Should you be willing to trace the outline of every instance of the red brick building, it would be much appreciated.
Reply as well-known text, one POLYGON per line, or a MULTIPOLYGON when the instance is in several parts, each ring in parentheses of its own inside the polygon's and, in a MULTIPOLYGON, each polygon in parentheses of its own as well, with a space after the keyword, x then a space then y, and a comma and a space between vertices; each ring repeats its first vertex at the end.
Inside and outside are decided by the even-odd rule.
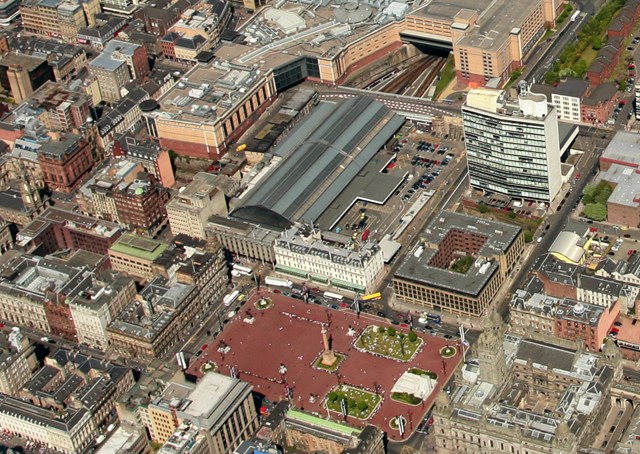
POLYGON ((91 145, 79 136, 74 134, 69 134, 60 138, 60 140, 52 140, 43 145, 38 155, 38 159, 42 171, 44 183, 53 191, 70 192, 78 185, 83 177, 88 174, 94 163, 91 150, 91 145))
POLYGON ((163 54, 164 57, 171 60, 176 60, 175 46, 176 40, 181 37, 177 33, 173 32, 170 32, 162 38, 161 43, 163 54))
POLYGON ((77 341, 77 333, 69 305, 65 301, 65 295, 55 295, 51 300, 45 301, 44 306, 45 313, 49 324, 51 328, 51 334, 62 337, 73 342, 77 341))
POLYGON ((605 124, 610 114, 616 105, 617 97, 617 86, 613 83, 610 82, 598 85, 593 88, 588 95, 582 98, 581 107, 581 117, 583 122, 594 124, 605 124))
POLYGON ((620 59, 624 45, 623 40, 618 37, 611 37, 605 46, 599 51, 598 55, 587 71, 587 78, 592 86, 596 86, 605 83, 608 78, 612 75, 620 59))
POLYGON ((112 196, 115 201, 119 219, 121 224, 127 226, 129 229, 134 230, 139 234, 152 234, 160 228, 167 220, 167 215, 165 206, 169 199, 168 191, 157 182, 153 176, 147 174, 144 178, 140 178, 125 187, 117 187, 113 189, 112 196))
POLYGON ((123 233, 117 224, 83 215, 54 207, 49 207, 30 224, 21 229, 17 236, 18 246, 28 252, 43 256, 63 249, 84 250, 106 256, 109 248, 123 233))
POLYGON ((577 299, 578 275, 585 271, 579 266, 558 260, 550 254, 546 254, 538 259, 533 272, 536 276, 543 284, 545 294, 555 297, 560 298, 577 299))
POLYGON ((598 351, 616 319, 620 313, 620 301, 608 308, 606 308, 576 301, 564 300, 560 306, 560 310, 556 310, 556 317, 554 321, 554 333, 557 338, 573 341, 582 340, 586 348, 592 351, 598 351))

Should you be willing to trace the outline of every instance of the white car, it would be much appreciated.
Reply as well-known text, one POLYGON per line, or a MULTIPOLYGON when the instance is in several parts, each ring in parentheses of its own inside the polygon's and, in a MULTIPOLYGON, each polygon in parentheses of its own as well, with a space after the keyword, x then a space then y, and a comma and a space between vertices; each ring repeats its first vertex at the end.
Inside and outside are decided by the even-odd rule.
POLYGON ((418 323, 422 324, 426 324, 428 323, 428 319, 424 317, 420 317, 418 320, 418 323))

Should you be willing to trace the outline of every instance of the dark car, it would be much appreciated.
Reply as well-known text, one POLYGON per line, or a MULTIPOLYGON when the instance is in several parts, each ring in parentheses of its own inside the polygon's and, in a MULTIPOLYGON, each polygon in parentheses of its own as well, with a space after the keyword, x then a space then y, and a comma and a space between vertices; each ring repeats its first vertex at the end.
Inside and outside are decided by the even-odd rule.
POLYGON ((400 322, 396 320, 391 320, 391 324, 396 325, 400 325, 400 322))
POLYGON ((379 317, 386 318, 386 314, 383 312, 381 311, 379 311, 376 313, 379 317))
POLYGON ((617 321, 613 324, 616 326, 622 326, 622 322, 618 321, 617 321))
POLYGON ((453 336, 449 334, 445 334, 444 337, 444 338, 451 339, 453 338, 453 336))

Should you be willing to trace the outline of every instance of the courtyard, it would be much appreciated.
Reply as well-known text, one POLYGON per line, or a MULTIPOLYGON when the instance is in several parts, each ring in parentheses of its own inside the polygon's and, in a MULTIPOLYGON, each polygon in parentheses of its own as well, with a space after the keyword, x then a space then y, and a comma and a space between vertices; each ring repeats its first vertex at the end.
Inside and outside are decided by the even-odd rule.
MULTIPOLYGON (((360 413, 357 400, 345 419, 348 424, 361 427, 370 424, 388 428, 392 418, 400 416, 407 420, 406 430, 402 438, 398 431, 389 430, 389 440, 407 439, 417 427, 431 406, 440 387, 453 372, 462 355, 457 354, 446 359, 438 353, 452 342, 443 338, 420 333, 414 343, 422 345, 406 360, 393 359, 355 348, 355 342, 369 326, 390 327, 386 321, 370 314, 356 314, 348 309, 336 310, 302 302, 288 297, 263 291, 250 296, 249 301, 232 319, 217 338, 211 341, 200 357, 191 359, 187 373, 199 378, 204 374, 203 365, 212 362, 219 373, 230 375, 232 368, 239 378, 253 385, 254 391, 275 402, 288 397, 296 408, 325 418, 328 412, 333 420, 342 421, 343 417, 339 408, 327 407, 328 395, 344 386, 366 392, 367 399, 379 396, 381 402, 367 401, 367 408, 360 413), (391 399, 391 389, 400 377, 410 367, 438 374, 438 384, 434 392, 427 400, 414 407, 391 399), (313 365, 323 352, 322 327, 327 329, 331 350, 344 357, 335 371, 322 370, 313 365), (256 310, 255 304, 264 295, 273 303, 265 310, 256 310), (248 324, 247 309, 253 314, 253 321, 248 324)), ((401 328, 395 333, 405 335, 404 342, 409 343, 409 331, 401 328)))

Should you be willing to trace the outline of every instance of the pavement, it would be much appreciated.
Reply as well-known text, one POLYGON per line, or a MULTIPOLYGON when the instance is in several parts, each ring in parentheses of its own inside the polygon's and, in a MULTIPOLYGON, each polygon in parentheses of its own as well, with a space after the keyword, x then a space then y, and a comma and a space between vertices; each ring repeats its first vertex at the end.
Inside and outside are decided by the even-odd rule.
MULTIPOLYGON (((388 320, 364 313, 358 316, 350 310, 334 310, 314 304, 307 304, 284 295, 262 291, 253 294, 249 301, 227 325, 215 341, 208 345, 203 354, 189 365, 188 372, 197 377, 203 375, 202 366, 212 360, 220 373, 230 374, 232 366, 240 378, 252 384, 255 391, 262 394, 270 401, 276 401, 286 396, 287 387, 292 390, 292 402, 300 408, 319 416, 341 421, 343 416, 333 412, 328 413, 324 405, 325 396, 336 386, 346 384, 376 392, 382 396, 382 404, 366 422, 347 415, 346 422, 357 427, 373 423, 388 432, 389 441, 400 441, 408 439, 418 427, 431 406, 443 383, 446 383, 462 358, 460 352, 450 359, 443 359, 438 353, 444 346, 456 346, 456 340, 418 333, 425 343, 411 360, 403 362, 356 350, 353 345, 359 334, 369 325, 390 326, 388 320), (424 403, 413 407, 390 399, 391 389, 400 376, 412 366, 438 373, 438 386, 424 403), (313 364, 323 351, 321 328, 328 323, 332 349, 346 357, 336 373, 314 368, 313 364), (389 421, 400 414, 407 419, 406 433, 402 436, 396 431, 389 428, 389 421), (274 305, 264 310, 258 310, 254 304, 263 295, 272 299, 274 305), (218 350, 222 344, 231 347, 227 354, 218 350), (357 334, 352 337, 347 334, 350 326, 357 334), (284 374, 278 365, 285 365, 284 374)), ((398 332, 409 331, 396 326, 398 332)))

